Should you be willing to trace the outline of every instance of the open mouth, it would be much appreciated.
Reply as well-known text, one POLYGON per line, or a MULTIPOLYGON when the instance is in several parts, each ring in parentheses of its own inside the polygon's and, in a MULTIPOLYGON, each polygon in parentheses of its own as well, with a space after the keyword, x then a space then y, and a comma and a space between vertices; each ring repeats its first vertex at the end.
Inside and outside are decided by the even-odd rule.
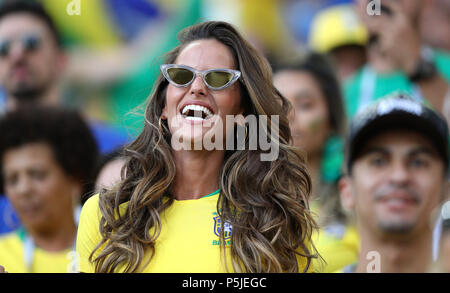
POLYGON ((206 120, 212 118, 214 114, 211 110, 206 107, 200 105, 196 105, 190 104, 185 106, 181 109, 181 113, 184 119, 188 120, 197 121, 201 121, 206 120))

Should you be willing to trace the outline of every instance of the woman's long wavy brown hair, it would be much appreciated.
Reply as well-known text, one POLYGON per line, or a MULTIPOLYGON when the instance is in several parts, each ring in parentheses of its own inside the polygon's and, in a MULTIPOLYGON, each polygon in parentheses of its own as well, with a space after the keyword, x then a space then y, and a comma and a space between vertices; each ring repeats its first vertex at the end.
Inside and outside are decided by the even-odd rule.
MULTIPOLYGON (((217 205, 217 211, 222 220, 232 225, 231 243, 228 256, 222 228, 220 239, 222 255, 230 258, 234 272, 299 272, 298 257, 304 258, 306 265, 302 271, 307 271, 313 258, 318 256, 310 238, 316 225, 309 212, 308 200, 312 182, 306 168, 303 153, 289 145, 291 138, 287 115, 290 105, 272 85, 272 69, 267 60, 242 37, 234 27, 227 23, 211 21, 188 27, 179 33, 180 45, 167 54, 165 63, 173 63, 185 46, 194 41, 204 39, 215 39, 228 47, 234 55, 238 70, 242 71, 241 98, 246 115, 267 115, 269 124, 271 115, 279 115, 279 157, 273 161, 260 161, 261 150, 247 150, 226 151, 218 184, 221 190, 217 205)), ((159 120, 165 104, 168 83, 160 73, 146 107, 144 128, 140 134, 124 151, 128 161, 122 170, 123 179, 115 188, 100 193, 100 232, 103 238, 89 257, 95 264, 95 272, 114 272, 119 268, 126 272, 139 272, 150 262, 155 253, 155 245, 161 230, 161 214, 174 202, 170 192, 176 173, 175 165, 170 143, 171 139, 166 120, 161 125, 159 120), (118 206, 128 201, 124 208, 118 206)), ((269 131, 264 134, 269 142, 274 135, 269 131)))

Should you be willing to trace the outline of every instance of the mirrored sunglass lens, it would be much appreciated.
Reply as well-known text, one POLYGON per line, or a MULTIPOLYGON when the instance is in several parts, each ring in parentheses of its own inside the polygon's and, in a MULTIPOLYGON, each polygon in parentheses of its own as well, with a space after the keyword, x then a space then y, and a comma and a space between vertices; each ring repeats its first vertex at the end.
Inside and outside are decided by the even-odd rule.
POLYGON ((31 36, 24 37, 23 42, 24 49, 28 51, 32 51, 38 49, 40 45, 40 38, 37 36, 29 35, 31 36))
POLYGON ((0 56, 2 57, 6 57, 9 53, 10 43, 7 41, 5 41, 0 43, 0 56))
POLYGON ((193 78, 193 72, 183 68, 171 68, 167 70, 167 72, 171 80, 177 84, 182 85, 184 85, 190 82, 193 78))
POLYGON ((227 84, 231 80, 233 76, 231 73, 219 71, 212 71, 214 72, 209 72, 205 77, 206 82, 212 87, 217 88, 221 87, 227 84))

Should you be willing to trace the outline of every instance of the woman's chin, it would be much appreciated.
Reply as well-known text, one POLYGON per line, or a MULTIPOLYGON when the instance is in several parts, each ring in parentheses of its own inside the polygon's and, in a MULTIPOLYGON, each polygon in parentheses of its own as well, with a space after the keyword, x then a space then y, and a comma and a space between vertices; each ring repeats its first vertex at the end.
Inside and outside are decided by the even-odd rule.
POLYGON ((208 150, 208 151, 220 148, 223 148, 223 143, 225 140, 223 128, 224 128, 218 116, 215 114, 213 118, 202 120, 193 120, 184 118, 184 117, 178 120, 179 123, 177 128, 172 131, 172 148, 175 150, 208 150))
POLYGON ((193 133, 189 131, 183 132, 178 132, 178 135, 172 135, 172 147, 174 150, 197 151, 204 151, 223 150, 224 140, 219 138, 225 134, 223 132, 215 133, 213 129, 204 129, 201 132, 193 133))
POLYGON ((203 150, 203 143, 206 130, 200 129, 195 130, 191 129, 187 129, 183 130, 181 129, 175 132, 172 136, 172 148, 175 150, 187 150, 185 151, 194 150, 203 150))

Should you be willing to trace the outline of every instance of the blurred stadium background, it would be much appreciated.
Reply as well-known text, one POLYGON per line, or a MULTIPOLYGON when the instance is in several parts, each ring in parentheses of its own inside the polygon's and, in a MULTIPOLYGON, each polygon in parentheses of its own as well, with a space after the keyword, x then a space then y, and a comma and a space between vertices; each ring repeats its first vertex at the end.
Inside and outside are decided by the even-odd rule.
POLYGON ((151 91, 153 82, 158 72, 162 55, 177 44, 176 34, 183 28, 203 20, 224 20, 235 24, 253 44, 259 48, 273 63, 301 55, 307 47, 312 21, 317 12, 328 6, 352 2, 348 0, 167 0, 79 0, 81 15, 68 15, 67 8, 73 0, 41 0, 53 17, 63 37, 64 46, 68 50, 70 58, 68 71, 65 77, 65 91, 64 101, 69 105, 81 108, 90 117, 123 127, 132 135, 138 133, 142 120, 142 106, 151 91))

